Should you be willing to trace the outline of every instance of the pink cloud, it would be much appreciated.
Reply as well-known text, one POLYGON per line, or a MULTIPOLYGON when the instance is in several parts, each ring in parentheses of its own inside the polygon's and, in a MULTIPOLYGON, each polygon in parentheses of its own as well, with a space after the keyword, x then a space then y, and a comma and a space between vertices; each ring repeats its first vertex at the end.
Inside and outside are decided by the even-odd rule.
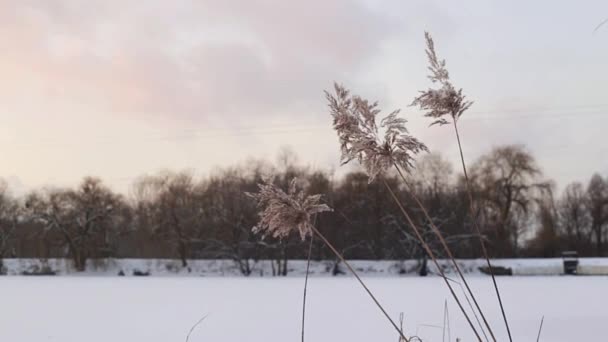
POLYGON ((146 116, 203 117, 211 115, 261 115, 288 107, 291 102, 319 101, 320 91, 336 78, 341 78, 374 52, 374 48, 391 29, 383 18, 359 4, 346 1, 316 1, 287 3, 266 1, 254 2, 247 1, 227 2, 210 0, 201 2, 157 2, 145 8, 120 2, 90 2, 66 1, 55 3, 19 3, 4 5, 0 40, 11 48, 0 63, 0 70, 9 75, 0 85, 6 97, 33 97, 50 102, 57 100, 80 101, 108 113, 127 113, 146 116), (225 28, 248 34, 255 40, 255 44, 222 37, 225 28), (215 34, 214 42, 196 37, 215 34), (183 39, 185 48, 178 46, 183 39))

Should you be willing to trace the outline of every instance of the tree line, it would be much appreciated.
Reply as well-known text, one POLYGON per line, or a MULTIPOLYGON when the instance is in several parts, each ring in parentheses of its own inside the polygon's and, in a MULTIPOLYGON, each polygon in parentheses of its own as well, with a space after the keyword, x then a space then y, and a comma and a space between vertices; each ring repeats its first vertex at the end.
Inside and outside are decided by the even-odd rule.
MULTIPOLYGON (((382 184, 377 181, 370 183, 366 174, 355 170, 339 178, 327 171, 315 170, 299 164, 293 154, 285 150, 275 163, 256 160, 240 166, 222 169, 204 177, 197 178, 190 172, 164 172, 139 178, 134 182, 128 195, 116 194, 99 179, 87 176, 76 188, 38 190, 19 198, 12 197, 5 186, 0 187, 0 258, 41 258, 70 257, 77 269, 84 271, 87 259, 104 258, 179 258, 185 268, 191 258, 233 259, 245 275, 251 271, 251 262, 260 259, 275 260, 277 274, 287 273, 287 260, 305 258, 309 247, 298 239, 279 240, 255 235, 251 231, 258 219, 258 210, 245 192, 255 192, 260 181, 269 175, 284 188, 294 176, 312 193, 320 193, 335 212, 316 219, 316 225, 348 259, 425 259, 425 253, 382 184)), ((566 250, 573 250, 584 256, 605 256, 608 236, 608 180, 595 173, 587 184, 575 183, 567 185, 561 194, 557 195, 553 183, 544 176, 532 155, 522 145, 497 146, 470 165, 470 179, 473 186, 474 208, 492 257, 554 257, 566 250)), ((419 158, 415 171, 408 180, 429 212, 434 224, 441 229, 455 256, 459 258, 480 258, 479 240, 473 233, 469 204, 463 177, 453 172, 452 165, 439 154, 429 154, 419 158)), ((396 194, 413 215, 417 225, 423 228, 423 236, 441 257, 441 249, 424 217, 404 189, 396 194)), ((331 259, 333 254, 318 241, 314 241, 312 254, 314 259, 331 259)), ((395 189, 403 189, 402 180, 393 174, 383 174, 383 178, 395 189)))

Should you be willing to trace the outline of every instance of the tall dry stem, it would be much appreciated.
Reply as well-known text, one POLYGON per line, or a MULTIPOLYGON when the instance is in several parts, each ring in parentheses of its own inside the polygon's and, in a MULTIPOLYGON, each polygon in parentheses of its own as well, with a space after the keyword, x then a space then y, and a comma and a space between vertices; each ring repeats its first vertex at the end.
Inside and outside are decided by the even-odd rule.
POLYGON ((407 212, 402 205, 400 201, 389 185, 385 180, 384 182, 385 186, 398 206, 403 215, 410 226, 412 227, 415 234, 419 240, 425 250, 430 257, 437 269, 442 279, 443 279, 451 294, 468 323, 470 327, 480 342, 482 342, 482 340, 474 325, 461 302, 460 301, 444 272, 442 267, 440 266, 434 253, 428 244, 423 238, 419 230, 408 213, 407 212))
POLYGON ((473 200, 472 190, 465 163, 458 131, 456 122, 454 120, 454 126, 457 138, 463 171, 465 178, 466 185, 469 204, 469 210, 475 231, 475 232, 479 237, 481 249, 490 273, 495 291, 499 304, 509 339, 512 342, 512 338, 507 318, 499 289, 493 269, 490 261, 488 252, 479 226, 474 207, 473 200))
POLYGON ((305 340, 305 326, 306 308, 307 290, 310 268, 311 258, 313 243, 313 237, 310 237, 310 239, 307 258, 307 262, 305 278, 304 284, 303 295, 302 313, 301 334, 301 341, 304 342, 305 340))
POLYGON ((544 315, 541 320, 539 329, 536 342, 540 342, 540 339, 543 326, 544 320, 544 315))
MULTIPOLYGON (((431 218, 427 210, 414 191, 400 168, 395 164, 394 166, 406 187, 407 191, 414 200, 423 213, 424 217, 428 221, 432 231, 436 235, 448 257, 455 268, 467 291, 474 303, 477 310, 482 318, 485 326, 490 334, 492 340, 496 342, 496 339, 492 330, 485 316, 478 303, 476 298, 467 281, 461 269, 441 232, 431 218)), ((473 310, 476 320, 478 316, 475 314, 475 310, 473 310)), ((482 326, 482 332, 485 336, 485 333, 482 326)))
POLYGON ((401 337, 405 342, 409 342, 409 339, 407 339, 403 332, 397 325, 390 316, 378 300, 357 273, 354 269, 337 249, 326 239, 324 235, 319 232, 315 227, 312 227, 313 231, 335 255, 349 270, 357 280, 366 292, 383 314, 389 321, 397 331, 401 337))
POLYGON ((510 341, 512 342, 511 334, 500 293, 490 261, 488 253, 475 212, 474 208, 471 182, 468 175, 459 133, 457 123, 459 119, 472 104, 463 94, 462 89, 456 89, 451 82, 445 61, 438 58, 435 49, 433 40, 430 34, 426 31, 425 35, 427 48, 426 52, 429 62, 430 80, 440 86, 436 89, 432 88, 420 92, 420 95, 411 103, 426 112, 425 116, 433 118, 434 120, 431 125, 439 124, 440 125, 448 124, 451 118, 456 136, 465 180, 466 184, 470 215, 475 230, 474 233, 478 235, 482 252, 488 266, 497 298, 500 306, 501 312, 510 341))

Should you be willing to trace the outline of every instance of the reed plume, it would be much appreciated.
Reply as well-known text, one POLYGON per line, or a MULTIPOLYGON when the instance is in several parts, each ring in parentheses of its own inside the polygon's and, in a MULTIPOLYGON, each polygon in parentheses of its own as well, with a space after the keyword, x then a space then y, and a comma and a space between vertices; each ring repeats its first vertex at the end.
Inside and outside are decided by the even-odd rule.
POLYGON ((333 210, 325 204, 321 203, 321 195, 308 195, 302 190, 298 190, 297 185, 297 178, 292 179, 286 192, 274 184, 269 178, 262 183, 258 184, 259 192, 255 193, 248 193, 246 194, 255 200, 260 210, 259 215, 259 222, 253 229, 253 233, 260 233, 265 236, 270 235, 275 238, 287 238, 292 232, 297 232, 303 242, 307 236, 313 236, 313 230, 312 217, 316 214, 333 210))
POLYGON ((408 171, 412 167, 413 157, 420 152, 428 151, 427 147, 420 141, 409 134, 405 125, 407 121, 402 118, 398 117, 399 110, 393 111, 380 121, 380 127, 375 121, 380 112, 377 102, 371 103, 358 96, 351 96, 348 90, 336 83, 334 87, 335 95, 325 92, 333 119, 333 126, 338 135, 341 147, 341 161, 343 165, 353 160, 357 160, 366 171, 371 182, 380 174, 395 164, 408 171))

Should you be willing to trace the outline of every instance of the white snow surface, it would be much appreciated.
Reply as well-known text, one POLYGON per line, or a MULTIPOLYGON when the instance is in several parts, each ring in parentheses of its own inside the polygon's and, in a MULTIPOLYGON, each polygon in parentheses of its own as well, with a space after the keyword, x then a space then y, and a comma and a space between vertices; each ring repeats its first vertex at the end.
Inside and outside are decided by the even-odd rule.
MULTIPOLYGON (((84 276, 0 277, 1 308, 0 313, 0 341, 38 342, 43 341, 78 342, 138 341, 151 342, 184 341, 190 329, 201 317, 208 316, 192 332, 190 342, 217 342, 228 341, 269 342, 300 341, 300 326, 303 277, 276 278, 214 277, 117 277, 88 275, 84 276)), ((535 341, 541 317, 545 317, 541 340, 549 342, 572 341, 607 341, 605 325, 608 320, 608 277, 590 277, 544 276, 530 277, 514 276, 497 278, 515 341, 535 341)), ((306 331, 306 341, 397 342, 396 334, 353 277, 313 277, 309 284, 306 331)), ((476 340, 439 277, 365 277, 368 284, 392 317, 398 318, 400 311, 405 315, 405 330, 408 335, 418 334, 425 342, 442 341, 444 301, 448 302, 452 342, 459 336, 463 342, 476 340)), ((507 340, 489 276, 471 275, 468 279, 499 340, 507 340)))

